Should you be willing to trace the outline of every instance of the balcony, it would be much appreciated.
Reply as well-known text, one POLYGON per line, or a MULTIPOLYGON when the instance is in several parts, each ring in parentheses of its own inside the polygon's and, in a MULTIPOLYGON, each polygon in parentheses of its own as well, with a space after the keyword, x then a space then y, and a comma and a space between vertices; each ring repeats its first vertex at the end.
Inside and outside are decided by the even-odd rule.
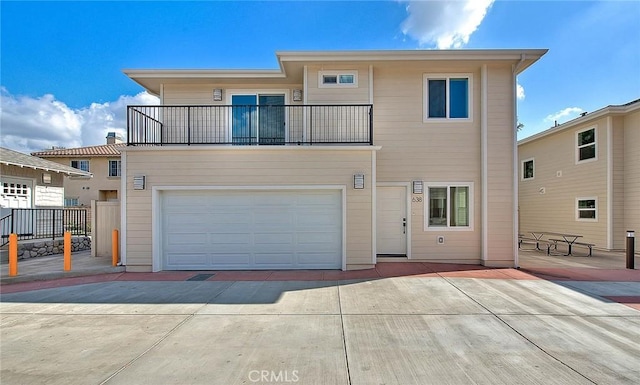
POLYGON ((373 105, 231 105, 217 106, 212 105, 184 106, 127 106, 127 138, 129 146, 148 145, 373 145, 373 105))

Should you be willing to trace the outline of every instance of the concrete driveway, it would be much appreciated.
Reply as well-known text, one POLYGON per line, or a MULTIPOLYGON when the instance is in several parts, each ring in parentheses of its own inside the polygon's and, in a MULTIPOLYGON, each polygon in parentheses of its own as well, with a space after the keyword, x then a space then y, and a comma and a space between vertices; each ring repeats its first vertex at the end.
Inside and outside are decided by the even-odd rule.
POLYGON ((355 280, 272 281, 268 280, 216 280, 215 276, 204 281, 162 280, 163 275, 138 275, 125 273, 97 282, 3 294, 1 300, 1 384, 11 384, 355 384, 640 384, 640 312, 619 299, 640 297, 640 282, 548 281, 511 269, 493 270, 443 271, 355 280))

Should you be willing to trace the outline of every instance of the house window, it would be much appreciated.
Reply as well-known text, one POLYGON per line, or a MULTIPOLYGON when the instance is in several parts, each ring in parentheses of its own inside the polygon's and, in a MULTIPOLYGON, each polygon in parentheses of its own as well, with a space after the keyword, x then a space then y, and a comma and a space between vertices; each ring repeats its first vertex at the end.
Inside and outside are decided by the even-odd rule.
POLYGON ((458 184, 446 185, 430 184, 427 190, 427 203, 425 206, 426 229, 430 230, 446 228, 451 229, 464 229, 468 230, 472 228, 472 184, 458 184))
POLYGON ((534 159, 528 159, 523 161, 522 162, 522 169, 521 180, 529 180, 534 178, 534 159))
POLYGON ((576 162, 580 162, 589 160, 593 160, 597 159, 596 134, 596 128, 591 128, 589 129, 577 132, 576 140, 577 140, 576 162))
POLYGON ((449 119, 453 120, 458 119, 471 119, 471 111, 472 79, 471 75, 430 75, 425 75, 425 121, 449 119))
POLYGON ((64 206, 67 207, 74 207, 79 206, 79 198, 76 197, 72 198, 65 197, 64 202, 64 206))
POLYGON ((109 160, 108 164, 109 164, 108 176, 111 177, 120 177, 121 175, 121 161, 119 160, 109 160))
POLYGON ((89 172, 89 160, 72 160, 71 163, 71 167, 82 170, 83 171, 89 172))
POLYGON ((319 71, 319 88, 334 87, 357 87, 357 71, 319 71))
POLYGON ((597 198, 593 197, 586 198, 577 198, 577 205, 576 220, 581 221, 597 221, 597 198))

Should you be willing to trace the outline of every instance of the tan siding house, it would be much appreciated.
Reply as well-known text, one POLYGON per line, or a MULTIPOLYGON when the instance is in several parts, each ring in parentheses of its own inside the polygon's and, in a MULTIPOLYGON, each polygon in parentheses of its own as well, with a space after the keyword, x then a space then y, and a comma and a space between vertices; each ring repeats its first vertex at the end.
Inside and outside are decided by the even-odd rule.
POLYGON ((640 168, 640 99, 624 105, 609 106, 520 141, 518 145, 519 169, 519 222, 520 234, 532 231, 544 231, 561 232, 582 235, 581 241, 594 244, 599 248, 612 250, 625 248, 626 230, 636 230, 640 228, 640 168))
POLYGON ((61 148, 35 152, 31 155, 92 173, 93 177, 72 176, 66 179, 64 183, 65 189, 65 207, 91 207, 91 200, 106 201, 118 201, 121 184, 120 178, 121 168, 120 153, 125 144, 112 132, 107 137, 107 144, 103 145, 66 149, 61 148))
POLYGON ((515 77, 539 59, 547 50, 457 50, 431 51, 278 52, 280 69, 256 71, 202 70, 124 70, 128 76, 161 99, 161 106, 128 106, 128 146, 122 151, 122 177, 123 259, 129 271, 250 269, 360 269, 373 267, 379 261, 455 262, 493 266, 517 265, 517 168, 515 129, 515 77))

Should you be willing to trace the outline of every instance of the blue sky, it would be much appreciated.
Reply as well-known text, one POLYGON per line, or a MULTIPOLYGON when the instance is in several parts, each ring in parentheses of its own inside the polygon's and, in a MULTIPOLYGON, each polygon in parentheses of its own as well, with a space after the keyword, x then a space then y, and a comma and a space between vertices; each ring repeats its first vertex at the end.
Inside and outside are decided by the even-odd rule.
POLYGON ((1 64, 2 128, 0 145, 28 152, 55 145, 70 147, 103 144, 107 131, 125 132, 124 113, 126 104, 153 103, 157 102, 120 71, 125 68, 277 68, 275 50, 297 50, 483 48, 549 48, 549 53, 518 78, 522 93, 518 105, 520 122, 525 125, 518 138, 523 138, 550 127, 556 119, 560 123, 611 104, 622 104, 640 97, 640 1, 518 1, 461 0, 457 1, 296 1, 234 2, 212 1, 185 2, 151 1, 133 2, 1 1, 1 64))

